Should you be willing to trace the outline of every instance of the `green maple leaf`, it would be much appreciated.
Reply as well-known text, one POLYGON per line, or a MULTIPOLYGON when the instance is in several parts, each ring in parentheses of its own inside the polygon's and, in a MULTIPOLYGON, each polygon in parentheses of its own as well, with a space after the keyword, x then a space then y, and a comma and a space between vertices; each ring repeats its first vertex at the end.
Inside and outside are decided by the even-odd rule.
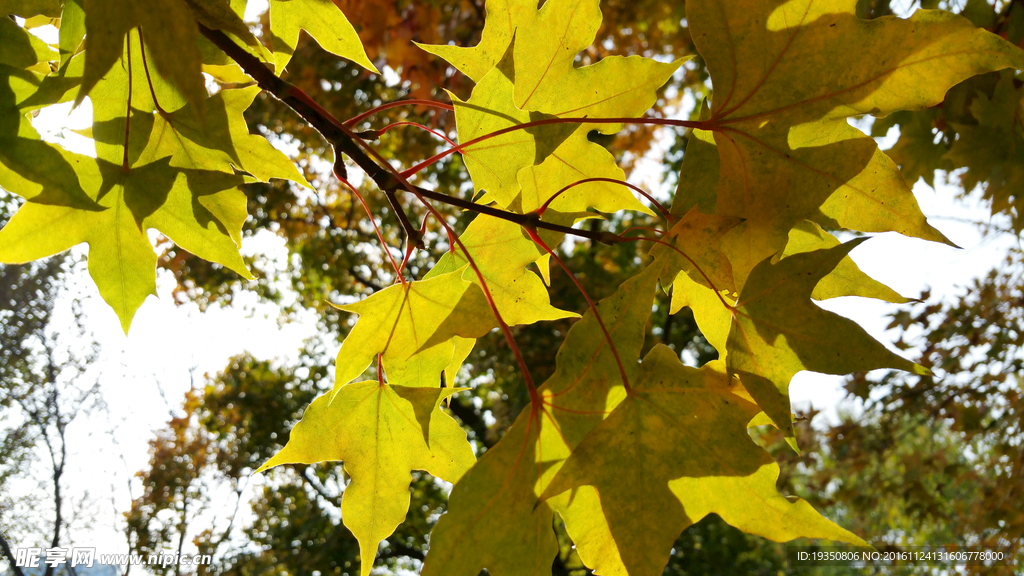
POLYGON ((783 247, 788 230, 805 218, 827 227, 842 227, 866 231, 892 231, 936 241, 946 240, 925 222, 916 202, 892 161, 880 151, 872 140, 847 124, 846 117, 864 114, 884 115, 900 109, 921 109, 941 102, 947 89, 971 75, 1009 67, 1024 68, 1024 54, 1013 45, 948 13, 920 10, 909 21, 888 17, 868 22, 854 17, 854 1, 832 2, 799 1, 775 2, 699 0, 687 3, 687 15, 697 49, 705 58, 715 91, 711 116, 704 126, 713 132, 721 164, 716 203, 718 214, 745 218, 747 269, 783 247))
POLYGON ((415 43, 422 49, 444 59, 475 82, 480 82, 502 59, 511 43, 515 32, 521 21, 536 9, 536 4, 528 0, 486 0, 485 5, 486 13, 485 24, 479 44, 472 47, 462 47, 450 45, 430 45, 415 43))
POLYGON ((258 55, 265 60, 271 60, 272 56, 253 34, 243 19, 247 0, 186 0, 196 20, 204 26, 213 30, 219 30, 238 40, 250 48, 250 52, 258 55))
POLYGON ((231 165, 265 183, 272 178, 287 179, 313 189, 287 156, 273 147, 265 138, 250 134, 242 114, 260 91, 256 86, 234 90, 222 90, 205 101, 203 119, 198 118, 194 107, 187 105, 171 113, 156 115, 146 150, 139 159, 141 163, 168 156, 172 167, 191 169, 221 171, 231 173, 231 165))
MULTIPOLYGON (((2 18, 3 22, 0 26, 0 42, 5 48, 0 54, 0 64, 17 69, 33 69, 40 68, 40 64, 44 64, 48 61, 54 60, 57 55, 52 48, 9 18, 2 18)), ((48 67, 44 67, 40 72, 49 72, 48 67)))
POLYGON ((307 407, 300 422, 293 428, 285 447, 256 471, 261 472, 278 465, 293 463, 310 464, 327 461, 342 461, 351 481, 344 491, 341 508, 343 522, 359 541, 362 576, 369 576, 379 543, 392 534, 406 516, 410 501, 411 470, 422 470, 449 482, 457 482, 476 460, 465 433, 452 418, 440 410, 439 403, 460 390, 387 385, 371 381, 347 384, 335 392, 320 396, 307 407))
MULTIPOLYGON (((261 148, 247 141, 248 133, 213 120, 209 135, 190 131, 190 105, 166 116, 154 114, 158 102, 180 104, 175 87, 160 77, 146 74, 139 35, 133 33, 122 57, 122 65, 112 67, 93 89, 97 159, 91 159, 54 148, 30 146, 23 153, 60 169, 41 182, 32 182, 33 173, 20 170, 19 176, 31 185, 10 187, 29 200, 1 232, 0 261, 23 262, 55 254, 83 242, 90 245, 89 270, 104 300, 115 310, 126 333, 136 312, 148 295, 155 293, 155 256, 146 232, 154 228, 193 254, 228 267, 247 278, 252 278, 238 252, 242 225, 246 218, 246 197, 237 187, 247 180, 232 173, 222 154, 187 139, 188 135, 201 142, 247 149, 231 158, 238 162, 244 159, 258 165, 257 175, 278 175, 279 169, 267 164, 273 159, 261 148), (169 125, 175 125, 174 133, 181 137, 164 140, 169 125), (174 158, 192 168, 186 169, 171 166, 174 158), (56 180, 65 187, 51 190, 47 187, 56 180), (180 155, 186 154, 191 162, 180 161, 180 155), (161 129, 154 140, 155 126, 161 129)), ((240 115, 248 101, 229 94, 214 101, 211 112, 240 115), (227 111, 223 104, 232 103, 236 108, 227 111)), ((28 122, 20 115, 21 139, 31 141, 35 133, 24 134, 28 122)), ((7 184, 25 184, 8 177, 7 184)))
POLYGON ((700 370, 682 366, 675 351, 658 344, 640 365, 640 376, 629 395, 576 447, 543 493, 542 500, 584 486, 595 486, 600 501, 590 513, 603 516, 608 528, 604 542, 585 540, 590 546, 579 546, 572 523, 567 519, 566 526, 586 564, 598 573, 609 575, 654 576, 661 575, 675 541, 684 529, 712 512, 739 529, 777 541, 787 541, 799 537, 824 538, 865 545, 864 541, 822 517, 806 501, 786 499, 776 488, 780 468, 766 451, 755 444, 747 434, 747 424, 760 409, 734 394, 727 377, 708 366, 700 370))
POLYGON ((76 54, 84 39, 86 30, 83 0, 65 0, 61 16, 59 31, 58 46, 60 54, 60 68, 64 68, 70 59, 76 54))
POLYGON ((5 48, 0 54, 0 186, 25 198, 39 203, 97 210, 98 206, 82 187, 76 174, 76 166, 91 159, 70 153, 56 146, 41 141, 38 133, 32 126, 27 113, 39 106, 61 100, 58 87, 62 84, 65 89, 74 85, 58 81, 47 82, 52 77, 45 77, 31 70, 46 59, 54 57, 54 52, 12 21, 3 17, 0 21, 0 44, 5 48))
POLYGON ((461 270, 420 281, 392 286, 356 303, 337 307, 342 310, 358 314, 360 318, 343 343, 337 358, 335 391, 361 374, 379 353, 389 380, 407 386, 439 387, 441 373, 454 364, 461 364, 469 352, 464 341, 457 347, 454 338, 474 339, 484 335, 497 324, 482 292, 477 285, 464 279, 461 270), (462 357, 456 357, 457 348, 462 357))
MULTIPOLYGON (((441 517, 431 536, 431 548, 421 573, 425 576, 477 576, 484 567, 494 576, 550 574, 551 562, 558 549, 552 529, 553 505, 563 510, 569 502, 538 502, 538 498, 573 448, 626 396, 616 361, 592 313, 588 313, 570 329, 557 355, 555 372, 539 390, 543 405, 525 408, 508 431, 455 486, 449 499, 448 512, 441 517)), ((613 295, 597 305, 622 358, 627 377, 635 377, 645 326, 650 314, 659 269, 652 267, 623 283, 613 295)))
POLYGON ((305 30, 323 49, 336 55, 346 58, 375 73, 380 73, 369 60, 355 30, 338 6, 330 0, 270 0, 270 31, 276 69, 279 73, 284 70, 297 45, 300 30, 305 30))
MULTIPOLYGON (((592 44, 601 23, 599 0, 553 0, 528 14, 517 29, 514 44, 515 78, 515 104, 522 109, 560 116, 607 118, 639 116, 648 110, 656 101, 656 92, 682 64, 686 58, 670 63, 663 63, 649 58, 612 56, 604 58, 595 64, 578 68, 573 65, 576 54, 592 44)), ((609 133, 619 131, 616 125, 597 125, 587 128, 609 133)))
POLYGON ((773 265, 769 258, 755 267, 739 295, 727 344, 728 354, 725 358, 731 373, 739 374, 744 386, 779 429, 791 436, 792 430, 788 386, 793 375, 802 369, 831 374, 844 374, 886 367, 928 375, 927 369, 893 354, 852 321, 814 305, 809 299, 821 278, 836 268, 852 249, 867 239, 859 239, 830 248, 792 255, 773 265))
POLYGON ((158 229, 183 248, 205 259, 221 263, 247 278, 252 278, 238 253, 236 244, 226 228, 239 232, 245 216, 245 198, 235 187, 243 181, 240 177, 219 174, 220 182, 215 182, 206 174, 201 186, 189 181, 187 174, 171 168, 167 159, 124 171, 121 166, 100 160, 85 159, 76 167, 84 188, 102 209, 98 211, 29 201, 24 204, 0 233, 0 262, 21 263, 56 254, 82 242, 89 243, 89 271, 103 298, 116 312, 126 333, 138 308, 149 294, 155 294, 155 276, 156 256, 146 234, 148 228, 158 229))
POLYGON ((137 26, 143 29, 148 52, 156 69, 176 87, 188 102, 196 106, 208 95, 201 73, 201 57, 198 45, 199 31, 193 14, 185 0, 155 0, 145 3, 110 0, 83 0, 87 33, 85 39, 85 68, 81 88, 76 100, 76 106, 123 56, 126 35, 137 26))

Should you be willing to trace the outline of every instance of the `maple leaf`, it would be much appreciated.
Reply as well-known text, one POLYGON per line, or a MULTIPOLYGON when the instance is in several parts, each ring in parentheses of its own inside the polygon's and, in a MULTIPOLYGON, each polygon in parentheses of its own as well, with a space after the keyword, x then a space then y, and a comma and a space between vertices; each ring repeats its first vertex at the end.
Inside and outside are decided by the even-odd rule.
POLYGON ((324 50, 350 60, 372 72, 380 73, 369 60, 354 28, 339 8, 330 0, 270 0, 270 32, 276 70, 280 73, 284 70, 292 56, 297 45, 300 30, 305 30, 324 50))
POLYGON ((253 34, 243 19, 247 0, 185 0, 197 22, 212 30, 219 30, 227 34, 232 38, 251 48, 250 52, 257 54, 264 60, 269 60, 271 55, 267 51, 253 34))
POLYGON ((525 213, 538 209, 547 201, 566 187, 573 186, 551 201, 544 220, 554 220, 553 212, 568 214, 579 214, 591 209, 604 213, 612 213, 622 210, 632 210, 652 215, 653 211, 638 200, 628 188, 618 183, 602 181, 575 184, 585 178, 604 178, 622 182, 627 178, 611 153, 603 147, 590 141, 586 127, 581 127, 574 132, 542 162, 519 170, 517 177, 520 190, 521 211, 525 213))
MULTIPOLYGON (((534 323, 540 321, 576 317, 576 313, 560 310, 551 306, 547 290, 538 275, 528 268, 546 255, 522 230, 518 225, 505 220, 481 214, 473 220, 460 237, 460 241, 473 258, 491 293, 495 304, 504 321, 509 325, 534 323)), ((456 247, 456 251, 445 254, 424 278, 428 279, 462 269, 464 280, 479 283, 476 272, 468 267, 468 262, 461 248, 456 247)))
MULTIPOLYGON (((559 0, 545 4, 541 10, 513 3, 492 4, 488 9, 509 21, 485 29, 486 46, 469 49, 428 47, 431 52, 453 60, 456 66, 470 58, 474 70, 486 62, 492 65, 478 79, 471 98, 465 103, 452 96, 456 111, 459 140, 464 143, 502 129, 561 116, 632 117, 641 115, 656 101, 656 91, 684 61, 667 64, 641 57, 609 57, 594 65, 576 69, 571 66, 576 53, 591 45, 602 17, 595 0, 559 0), (552 28, 563 18, 573 33, 557 43, 549 42, 552 28), (523 102, 520 93, 527 89, 538 94, 532 103, 523 102), (497 53, 499 37, 510 42, 514 30, 516 42, 497 53), (550 60, 542 62, 555 45, 560 47, 550 60), (548 71, 537 76, 538 67, 548 71)), ((524 212, 537 208, 560 189, 585 178, 601 177, 622 180, 624 175, 608 152, 586 138, 591 129, 614 134, 621 126, 605 124, 554 123, 518 130, 486 139, 462 149, 477 192, 483 191, 501 206, 509 209, 521 192, 523 200, 518 209, 524 212), (543 178, 525 171, 541 163, 546 165, 543 178)), ((631 209, 651 213, 622 186, 604 182, 587 184, 558 200, 557 210, 577 213, 592 207, 604 212, 631 209)))
POLYGON ((421 281, 407 282, 384 289, 359 302, 337 307, 342 310, 358 314, 359 318, 338 352, 335 391, 362 373, 379 353, 389 380, 407 386, 439 387, 441 373, 455 362, 461 363, 469 352, 464 342, 460 343, 462 358, 455 358, 456 342, 452 339, 457 336, 468 339, 479 338, 498 325, 482 291, 477 285, 464 279, 462 269, 421 281))
POLYGON ((418 47, 445 60, 475 82, 480 82, 502 59, 511 45, 514 33, 525 16, 536 9, 536 4, 528 0, 486 0, 485 4, 486 16, 480 42, 474 47, 463 47, 451 45, 431 45, 416 43, 418 47))
POLYGON ((85 14, 82 0, 65 0, 60 16, 61 20, 58 32, 58 47, 60 55, 59 66, 62 70, 74 56, 83 42, 86 30, 85 23, 85 14))
MULTIPOLYGON (((54 59, 55 51, 45 43, 19 26, 8 17, 0 27, 0 39, 4 46, 4 51, 0 56, 0 64, 19 69, 25 69, 40 68, 40 64, 54 59)), ((39 71, 48 72, 48 69, 39 71)))
POLYGON ((157 69, 177 88, 189 103, 197 106, 207 95, 204 81, 201 74, 201 57, 197 43, 199 35, 195 19, 185 0, 155 0, 146 3, 130 2, 126 3, 119 0, 83 0, 85 23, 88 33, 85 37, 85 67, 81 87, 76 100, 77 106, 123 55, 126 35, 136 27, 144 28, 149 52, 157 69))
MULTIPOLYGON (((541 162, 577 128, 578 124, 554 124, 514 131, 488 138, 476 144, 466 146, 461 151, 478 193, 486 190, 489 197, 503 207, 509 207, 519 194, 517 175, 521 169, 541 162)), ((455 109, 457 129, 460 141, 467 142, 503 129, 550 117, 520 110, 512 102, 513 85, 511 63, 507 58, 486 74, 474 88, 470 98, 465 102, 450 94, 455 109)))
POLYGON ((928 370, 896 355, 875 340, 853 321, 819 308, 810 302, 810 297, 821 278, 837 267, 850 251, 866 239, 860 238, 831 248, 791 255, 772 265, 770 259, 759 263, 751 273, 737 301, 727 344, 728 354, 725 358, 731 373, 739 374, 744 386, 778 428, 791 437, 792 429, 788 386, 793 375, 802 369, 831 374, 843 374, 887 367, 928 375, 928 370))
POLYGON ((457 482, 476 460, 463 430, 452 418, 440 410, 438 403, 461 390, 388 385, 369 381, 348 384, 313 401, 293 429, 284 448, 255 471, 262 472, 272 467, 292 463, 312 464, 327 461, 343 461, 346 473, 352 478, 342 497, 342 520, 359 542, 363 576, 370 574, 378 545, 403 521, 409 508, 411 471, 422 470, 449 482, 457 482))
POLYGON ((605 575, 660 576, 675 541, 683 530, 712 512, 745 532, 784 542, 799 537, 824 538, 866 545, 861 539, 827 520, 802 500, 792 501, 779 494, 776 485, 780 469, 768 453, 753 442, 747 433, 747 424, 760 409, 734 395, 726 375, 707 366, 699 370, 683 366, 674 351, 657 344, 640 365, 640 376, 629 395, 577 445, 540 498, 545 499, 582 486, 595 486, 600 500, 591 513, 603 514, 608 526, 607 540, 592 548, 578 545, 571 520, 566 519, 566 529, 576 542, 583 561, 596 572, 605 575))
POLYGON ((234 90, 222 90, 205 101, 203 119, 197 117, 194 107, 187 105, 171 113, 155 115, 149 134, 149 141, 138 161, 142 163, 169 156, 171 167, 200 170, 231 172, 231 165, 265 183, 273 178, 290 180, 313 189, 289 158, 270 144, 265 138, 250 134, 241 112, 248 108, 260 90, 257 86, 234 90))
MULTIPOLYGON (((592 44, 601 23, 599 0, 554 0, 543 4, 539 10, 529 11, 517 29, 514 44, 515 82, 515 104, 522 109, 560 116, 607 118, 640 116, 652 106, 656 98, 656 92, 687 58, 665 64, 649 58, 612 56, 604 58, 595 64, 578 68, 573 65, 576 54, 592 44)), ((615 125, 599 125, 588 127, 612 134, 620 128, 615 125)))
MULTIPOLYGON (((538 391, 543 402, 523 410, 508 431, 452 489, 447 513, 441 517, 431 535, 431 547, 423 568, 422 575, 477 576, 484 567, 494 576, 549 574, 557 546, 552 529, 552 505, 537 499, 572 450, 625 395, 618 365, 591 311, 570 329, 556 359, 556 371, 538 391)), ((613 295, 597 304, 621 358, 627 378, 635 375, 645 327, 649 318, 659 269, 652 267, 624 282, 613 295)))
MULTIPOLYGON (((712 131, 695 128, 689 133, 679 177, 670 212, 675 215, 684 215, 695 207, 701 212, 710 214, 716 211, 720 163, 719 156, 712 131)), ((712 117, 707 99, 700 102, 698 119, 705 122, 712 117)))
MULTIPOLYGON (((145 230, 155 228, 189 252, 223 265, 247 278, 252 277, 237 250, 241 240, 241 227, 246 218, 246 198, 237 186, 245 182, 244 177, 229 173, 224 165, 215 170, 173 168, 171 162, 177 148, 158 139, 154 145, 168 154, 160 155, 150 148, 157 100, 174 102, 175 88, 160 78, 146 74, 139 35, 134 33, 124 50, 123 66, 113 66, 93 90, 97 159, 58 152, 75 174, 63 176, 69 181, 76 179, 89 205, 32 196, 0 233, 0 262, 23 262, 55 254, 83 242, 90 245, 89 270, 103 298, 115 310, 126 333, 138 308, 149 294, 155 294, 155 256, 145 230), (131 119, 123 113, 131 109, 131 119)), ((174 141, 187 150, 195 166, 206 167, 200 159, 212 151, 182 138, 174 141)), ((196 138, 202 142, 231 140, 219 133, 216 129, 209 135, 196 138)), ((175 116, 161 116, 161 123, 189 117, 187 110, 175 116)), ((271 158, 250 152, 243 156, 264 163, 271 158)), ((261 164, 256 173, 274 173, 261 164)), ((182 131, 188 132, 187 120, 182 131)))
MULTIPOLYGON (((461 149, 477 193, 486 191, 488 198, 505 208, 512 208, 525 213, 541 207, 542 203, 563 188, 585 178, 606 178, 624 181, 625 174, 608 151, 587 139, 589 129, 574 123, 558 123, 536 126, 487 138, 461 149)), ((452 95, 460 141, 468 142, 506 128, 556 117, 540 113, 521 110, 513 104, 514 74, 508 52, 505 58, 480 80, 468 101, 464 102, 452 95)), ((574 187, 554 201, 551 209, 563 212, 582 212, 589 208, 609 213, 624 209, 652 213, 621 185, 605 182, 592 182, 574 187)))
POLYGON ((1024 68, 1024 56, 1018 48, 962 19, 943 12, 919 10, 909 21, 888 17, 866 22, 855 17, 853 0, 838 2, 803 1, 777 2, 699 0, 687 3, 687 15, 697 49, 705 58, 715 92, 712 114, 703 126, 713 131, 720 162, 716 213, 744 218, 748 269, 783 247, 788 230, 805 218, 827 227, 841 227, 873 232, 890 231, 937 241, 946 240, 925 221, 912 194, 891 160, 866 136, 846 123, 846 117, 864 114, 884 115, 900 109, 920 109, 940 103, 948 87, 976 74, 1009 67, 1024 68))
POLYGON ((240 256, 233 240, 224 230, 229 227, 239 233, 244 219, 245 197, 234 187, 243 182, 241 177, 222 174, 219 182, 204 180, 220 190, 208 191, 188 180, 187 174, 169 167, 167 158, 124 173, 121 166, 98 160, 89 165, 85 160, 78 166, 78 173, 88 194, 103 210, 87 210, 66 206, 26 202, 0 232, 0 263, 21 263, 56 254, 83 242, 89 243, 89 271, 103 298, 116 312, 126 333, 138 308, 149 294, 155 294, 156 257, 145 231, 149 228, 158 229, 183 248, 209 260, 219 262, 246 278, 252 278, 240 256), (241 218, 226 219, 232 206, 241 206, 241 218))
POLYGON ((46 100, 58 101, 60 97, 39 97, 51 90, 43 88, 46 78, 31 70, 55 54, 44 44, 9 19, 3 17, 0 21, 0 42, 5 48, 0 54, 0 187, 18 192, 23 198, 40 203, 95 210, 101 209, 82 187, 76 174, 76 166, 91 159, 70 153, 56 146, 41 141, 26 113, 36 107, 51 103, 46 100))
MULTIPOLYGON (((845 296, 857 296, 871 298, 893 303, 905 303, 910 301, 887 286, 864 273, 848 255, 841 259, 834 269, 819 280, 810 295, 813 300, 823 300, 845 296)), ((799 223, 790 231, 788 241, 780 257, 784 258, 797 254, 832 248, 840 245, 840 241, 812 221, 804 221, 799 223)))

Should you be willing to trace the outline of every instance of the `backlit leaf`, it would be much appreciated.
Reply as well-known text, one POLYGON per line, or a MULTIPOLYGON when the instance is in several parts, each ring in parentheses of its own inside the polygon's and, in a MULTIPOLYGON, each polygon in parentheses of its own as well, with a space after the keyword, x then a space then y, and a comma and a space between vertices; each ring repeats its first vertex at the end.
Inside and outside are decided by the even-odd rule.
MULTIPOLYGON (((86 160, 77 167, 86 190, 104 210, 86 210, 65 206, 27 202, 0 232, 0 263, 21 263, 56 254, 83 242, 89 243, 89 271, 103 298, 116 312, 126 333, 138 308, 149 294, 154 294, 156 257, 145 231, 150 228, 158 229, 186 250, 212 261, 220 262, 245 277, 251 277, 231 237, 224 228, 229 225, 241 228, 241 222, 222 222, 202 203, 240 205, 244 214, 245 196, 233 188, 243 181, 240 177, 221 174, 219 182, 206 192, 188 181, 187 175, 169 167, 166 159, 124 172, 120 166, 94 159, 89 167, 86 160)), ((207 185, 215 184, 206 177, 207 185)))
POLYGON ((791 377, 801 370, 840 374, 890 367, 927 375, 927 370, 892 353, 871 337, 855 322, 819 308, 809 300, 820 279, 835 269, 850 251, 866 239, 858 239, 835 247, 790 256, 773 265, 768 259, 755 267, 739 296, 734 321, 729 336, 727 362, 731 373, 737 373, 754 399, 783 432, 791 431, 790 407, 788 388, 791 377))
POLYGON ((444 59, 475 82, 479 82, 502 58, 511 43, 514 33, 523 17, 535 10, 536 4, 528 0, 485 0, 486 18, 480 41, 475 47, 464 47, 449 45, 436 45, 416 44, 422 49, 444 59))
POLYGON ((300 30, 305 30, 324 50, 350 60, 374 73, 378 72, 366 55, 361 42, 353 27, 337 5, 330 0, 270 0, 270 31, 275 60, 276 69, 279 73, 283 71, 295 50, 299 37, 300 30))
POLYGON ((409 488, 412 470, 423 470, 438 478, 455 483, 473 465, 475 458, 465 433, 452 418, 440 410, 438 404, 459 390, 386 385, 370 381, 346 384, 333 394, 325 394, 313 401, 293 429, 285 447, 255 472, 261 472, 278 465, 293 463, 311 464, 326 461, 343 461, 346 473, 352 478, 342 497, 342 520, 359 541, 362 576, 370 575, 378 544, 393 533, 406 516, 410 501, 409 488))
POLYGON ((926 223, 913 197, 892 161, 877 149, 873 141, 845 122, 846 117, 864 114, 884 115, 900 109, 921 109, 941 102, 947 88, 972 75, 1008 67, 1024 67, 1024 56, 1016 47, 960 18, 941 12, 919 10, 909 21, 890 17, 865 22, 854 17, 854 1, 825 3, 806 0, 775 2, 697 0, 686 4, 695 43, 707 62, 715 93, 707 128, 713 131, 721 162, 717 199, 717 213, 747 218, 747 262, 753 264, 783 247, 788 230, 805 218, 823 225, 870 231, 893 231, 941 242, 945 238, 926 223))
MULTIPOLYGON (((658 344, 644 360, 632 392, 576 447, 542 495, 544 499, 581 486, 595 486, 601 503, 592 513, 605 515, 611 538, 601 548, 616 551, 618 557, 611 564, 597 554, 581 555, 597 573, 609 575, 654 576, 661 575, 676 538, 686 528, 712 512, 743 531, 781 542, 800 537, 824 538, 866 545, 861 539, 825 519, 803 500, 792 501, 777 492, 778 464, 746 434, 747 424, 759 408, 737 397, 729 387, 727 376, 708 367, 699 370, 682 366, 675 352, 658 344)), ((567 520, 567 529, 572 536, 574 526, 567 520)))
MULTIPOLYGON (((519 226, 508 221, 482 214, 473 220, 460 237, 461 242, 473 257, 490 290, 496 306, 505 322, 510 325, 525 324, 576 316, 571 312, 563 311, 551 306, 547 290, 539 277, 529 267, 540 259, 543 252, 532 240, 527 237, 519 226)), ((460 248, 456 247, 456 251, 445 254, 425 278, 430 278, 460 269, 464 280, 479 283, 476 273, 468 266, 468 262, 460 248)))
POLYGON ((85 41, 86 55, 84 75, 76 103, 80 103, 96 84, 123 55, 125 36, 135 27, 142 27, 149 56, 151 56, 155 70, 168 79, 192 105, 197 106, 207 95, 201 72, 201 60, 197 42, 199 34, 195 20, 185 0, 155 0, 143 4, 134 2, 125 3, 118 0, 83 0, 87 33, 85 41))
MULTIPOLYGON (((568 333, 558 353, 555 373, 539 390, 543 404, 524 409, 510 429, 453 488, 447 513, 443 515, 432 533, 431 546, 422 575, 477 576, 485 567, 492 576, 548 575, 557 547, 552 528, 552 505, 537 499, 571 451, 625 396, 621 376, 612 353, 592 313, 587 313, 568 333)), ((628 377, 635 376, 646 321, 650 314, 658 269, 652 267, 623 283, 614 295, 597 304, 623 362, 628 377)))
POLYGON ((341 310, 359 314, 359 319, 343 343, 337 358, 335 392, 361 374, 380 353, 388 381, 407 386, 439 387, 442 372, 452 364, 455 350, 454 337, 479 338, 498 325, 478 285, 463 279, 463 270, 458 270, 433 278, 392 286, 354 304, 339 306, 341 310))

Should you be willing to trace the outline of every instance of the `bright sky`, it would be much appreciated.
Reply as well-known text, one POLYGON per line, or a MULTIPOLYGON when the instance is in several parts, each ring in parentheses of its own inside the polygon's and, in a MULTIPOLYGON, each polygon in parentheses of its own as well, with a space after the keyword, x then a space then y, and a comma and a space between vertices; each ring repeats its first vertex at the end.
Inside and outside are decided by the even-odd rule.
MULTIPOLYGON (((220 372, 229 357, 247 351, 259 358, 294 359, 303 340, 315 333, 313 314, 280 327, 277 306, 256 303, 254 297, 240 297, 245 306, 227 309, 214 306, 201 314, 195 305, 175 306, 169 293, 174 281, 164 276, 158 278, 159 298, 150 298, 135 317, 130 335, 125 337, 113 312, 102 302, 93 283, 84 272, 73 279, 58 309, 70 309, 70 298, 82 301, 88 326, 102 346, 101 358, 94 368, 109 407, 109 421, 105 414, 74 422, 69 434, 70 466, 67 485, 77 498, 86 492, 95 500, 98 521, 82 532, 72 533, 75 543, 99 547, 101 554, 126 551, 119 515, 130 507, 131 496, 140 494, 137 482, 129 493, 130 478, 148 462, 148 442, 165 423, 192 384, 190 368, 198 375, 220 372)), ((984 243, 976 229, 962 220, 988 220, 987 209, 953 202, 954 188, 942 185, 937 193, 922 183, 913 189, 931 223, 964 249, 957 249, 891 234, 879 235, 856 249, 852 255, 863 270, 906 296, 915 297, 927 286, 937 295, 954 296, 972 278, 983 274, 1001 262, 1012 239, 984 243)), ((842 396, 841 378, 802 372, 790 386, 795 407, 810 404, 826 412, 825 418, 832 418, 842 396)), ((885 344, 893 339, 884 332, 893 305, 857 298, 842 298, 821 304, 826 308, 854 319, 885 344)), ((85 139, 57 127, 87 127, 91 113, 86 105, 69 118, 66 107, 46 110, 35 123, 47 136, 81 152, 89 152, 85 139)), ((270 254, 281 263, 288 255, 282 241, 266 232, 245 242, 242 252, 270 254)), ((632 178, 657 188, 656 171, 649 168, 632 178)), ((210 511, 221 518, 228 516, 234 499, 227 497, 216 500, 224 508, 210 511)))

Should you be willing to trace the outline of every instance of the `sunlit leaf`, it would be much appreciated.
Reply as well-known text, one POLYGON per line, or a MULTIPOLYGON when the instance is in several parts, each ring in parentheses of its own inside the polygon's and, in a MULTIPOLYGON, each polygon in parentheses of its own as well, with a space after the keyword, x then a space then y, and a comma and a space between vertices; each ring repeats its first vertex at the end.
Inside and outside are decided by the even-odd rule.
POLYGON ((375 73, 377 70, 367 57, 358 36, 351 24, 337 5, 330 0, 270 0, 270 30, 277 72, 283 71, 295 50, 299 37, 300 30, 305 30, 325 50, 339 56, 346 58, 375 73))
POLYGON ((926 375, 927 370, 890 352, 853 321, 822 309, 810 302, 811 295, 820 279, 835 269, 851 250, 866 239, 858 239, 832 248, 792 255, 774 264, 767 259, 755 267, 739 296, 727 346, 729 352, 726 358, 730 372, 739 374, 747 390, 781 430, 788 432, 791 428, 788 388, 792 376, 803 369, 836 375, 887 367, 896 368, 926 375))
MULTIPOLYGON (((759 409, 733 394, 725 375, 707 367, 699 370, 683 366, 674 352, 659 344, 645 358, 631 392, 574 450, 541 496, 546 498, 583 486, 594 486, 601 502, 591 513, 605 515, 611 538, 598 549, 615 550, 618 557, 611 564, 598 554, 581 555, 598 574, 654 576, 661 575, 676 538, 686 528, 712 512, 744 531, 780 542, 800 537, 823 538, 865 545, 859 538, 822 517, 806 501, 790 501, 775 489, 780 470, 769 454, 751 440, 746 431, 748 422, 759 409)), ((567 530, 573 535, 573 524, 567 520, 567 530)))
MULTIPOLYGON (((540 259, 543 252, 516 224, 486 215, 478 215, 459 238, 474 259, 480 272, 484 278, 503 320, 510 325, 525 324, 576 316, 571 312, 560 310, 551 305, 547 290, 538 275, 528 268, 540 259)), ((456 251, 444 255, 427 276, 428 278, 462 269, 464 280, 479 283, 476 273, 468 266, 468 262, 460 248, 456 247, 456 251)))
MULTIPOLYGON (((497 445, 491 448, 452 490, 447 513, 441 517, 431 536, 431 548, 422 571, 424 575, 477 576, 485 567, 492 576, 548 574, 557 548, 552 527, 552 505, 537 499, 572 449, 626 396, 614 356, 592 313, 587 314, 571 328, 557 356, 555 373, 539 390, 543 404, 527 407, 497 445)), ((650 314, 658 269, 652 268, 624 282, 615 294, 597 305, 616 345, 628 377, 635 377, 645 324, 650 314)))
POLYGON ((380 353, 388 381, 407 386, 439 387, 442 372, 453 363, 455 348, 454 337, 479 338, 498 325, 478 285, 463 279, 462 269, 453 272, 428 279, 392 286, 354 304, 339 306, 341 310, 358 314, 360 318, 343 343, 338 354, 335 391, 361 374, 380 353))
POLYGON ((896 167, 870 139, 846 123, 846 117, 864 114, 884 115, 900 109, 918 109, 940 103, 947 89, 971 75, 1008 67, 1024 67, 1024 57, 1018 48, 956 16, 921 9, 909 21, 890 17, 865 22, 854 15, 854 2, 815 2, 808 0, 773 2, 699 0, 687 3, 687 14, 697 48, 705 58, 715 91, 707 127, 714 132, 721 163, 717 197, 717 213, 747 219, 746 263, 752 265, 782 248, 789 229, 805 218, 827 227, 843 227, 866 231, 894 231, 931 240, 944 241, 942 235, 928 225, 896 167))
POLYGON ((453 419, 440 410, 437 404, 459 390, 386 385, 371 381, 346 384, 334 393, 320 396, 304 411, 302 419, 292 430, 286 446, 255 472, 261 472, 278 465, 293 463, 310 464, 326 461, 342 461, 347 473, 352 479, 342 497, 342 520, 360 542, 361 575, 370 575, 378 544, 393 533, 406 516, 410 501, 410 471, 422 470, 449 482, 456 482, 473 465, 475 458, 465 433, 453 419))
POLYGON ((485 0, 486 18, 480 41, 475 47, 463 47, 451 45, 436 45, 416 44, 422 49, 444 59, 475 82, 479 82, 502 58, 511 43, 515 31, 522 19, 536 9, 536 4, 528 0, 485 0))

